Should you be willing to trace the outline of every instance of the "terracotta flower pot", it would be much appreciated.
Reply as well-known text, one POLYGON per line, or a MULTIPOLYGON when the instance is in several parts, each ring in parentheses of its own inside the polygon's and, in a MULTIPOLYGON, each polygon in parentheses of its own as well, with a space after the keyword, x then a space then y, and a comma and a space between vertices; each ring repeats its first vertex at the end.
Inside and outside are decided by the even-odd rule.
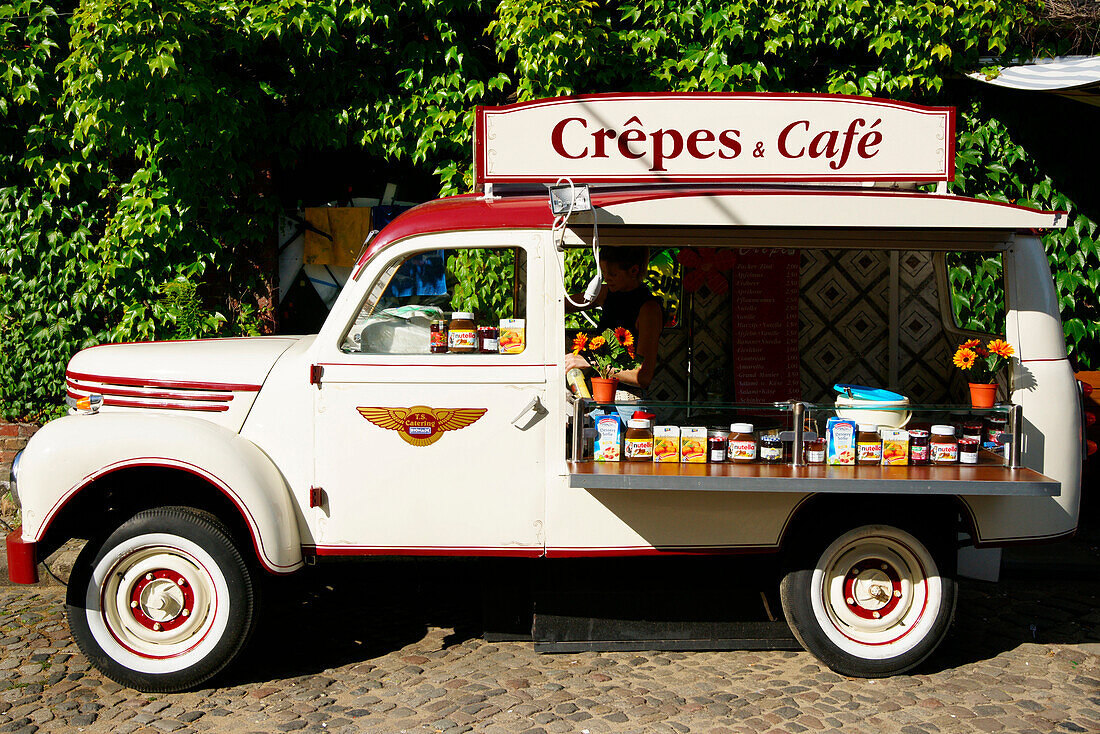
POLYGON ((997 385, 992 383, 969 383, 971 398, 971 403, 973 408, 992 408, 995 402, 996 392, 997 385))
POLYGON ((594 400, 601 403, 613 403, 618 380, 616 378, 606 379, 598 377, 591 378, 592 388, 592 395, 594 400))

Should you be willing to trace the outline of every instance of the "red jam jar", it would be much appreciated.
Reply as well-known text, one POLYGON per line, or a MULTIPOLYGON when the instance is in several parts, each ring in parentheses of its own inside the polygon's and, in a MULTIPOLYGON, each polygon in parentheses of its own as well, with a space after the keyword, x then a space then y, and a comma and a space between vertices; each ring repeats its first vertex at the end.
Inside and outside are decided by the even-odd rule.
POLYGON ((915 466, 930 465, 929 433, 927 430, 915 429, 909 432, 911 442, 910 445, 910 464, 915 466))

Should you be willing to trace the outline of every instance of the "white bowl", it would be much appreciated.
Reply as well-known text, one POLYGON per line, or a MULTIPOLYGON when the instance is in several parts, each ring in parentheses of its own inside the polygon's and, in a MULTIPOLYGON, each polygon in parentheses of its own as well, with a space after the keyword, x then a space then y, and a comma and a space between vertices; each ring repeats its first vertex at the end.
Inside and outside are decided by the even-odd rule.
POLYGON ((836 399, 836 413, 838 417, 854 421, 857 423, 874 424, 881 427, 902 428, 911 420, 910 404, 907 398, 896 401, 872 401, 838 395, 836 399))

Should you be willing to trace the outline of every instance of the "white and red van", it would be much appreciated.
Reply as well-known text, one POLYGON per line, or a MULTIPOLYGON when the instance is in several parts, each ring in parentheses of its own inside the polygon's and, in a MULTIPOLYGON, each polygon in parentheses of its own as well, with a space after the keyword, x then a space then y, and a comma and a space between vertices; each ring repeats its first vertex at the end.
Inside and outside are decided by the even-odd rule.
MULTIPOLYGON (((6 540, 12 581, 34 583, 37 563, 70 537, 90 538, 72 574, 67 603, 72 634, 94 665, 125 686, 162 691, 197 685, 233 660, 257 618, 253 590, 263 574, 290 574, 309 561, 340 557, 449 555, 558 558, 717 554, 747 551, 783 555, 781 594, 785 616, 802 645, 839 672, 877 677, 907 670, 931 654, 954 617, 956 540, 978 548, 1065 538, 1077 527, 1082 453, 1081 410, 1040 232, 1066 226, 1066 215, 916 189, 913 184, 953 180, 954 111, 868 98, 766 94, 626 94, 554 99, 478 111, 475 147, 478 193, 431 201, 401 215, 371 240, 318 335, 103 345, 79 352, 67 367, 72 414, 43 426, 19 457, 14 476, 23 525, 6 540), (786 255, 787 282, 762 281, 761 298, 794 288, 796 364, 773 364, 775 373, 793 370, 802 389, 754 410, 794 429, 831 414, 831 382, 875 381, 909 395, 913 417, 966 409, 949 370, 953 345, 972 334, 955 323, 946 259, 966 252, 997 258, 1003 269, 1003 321, 992 330, 1017 350, 997 414, 1010 421, 1006 455, 974 466, 924 467, 592 463, 583 454, 585 404, 565 389, 565 249, 592 247, 594 236, 604 248, 626 245, 786 255), (472 248, 492 249, 511 287, 505 317, 524 320, 522 348, 511 353, 431 353, 422 319, 448 312, 455 284, 445 279, 433 302, 395 295, 406 265, 472 248), (565 178, 588 187, 591 210, 555 217, 543 186, 565 178)), ((710 358, 737 372, 734 317, 753 294, 733 290, 710 306, 695 297, 693 371, 659 376, 644 405, 649 412, 680 411, 679 416, 737 413, 738 406, 705 390, 697 368, 710 358)), ((665 329, 662 363, 683 366, 686 331, 665 329)), ((737 333, 768 331, 759 321, 737 333)))

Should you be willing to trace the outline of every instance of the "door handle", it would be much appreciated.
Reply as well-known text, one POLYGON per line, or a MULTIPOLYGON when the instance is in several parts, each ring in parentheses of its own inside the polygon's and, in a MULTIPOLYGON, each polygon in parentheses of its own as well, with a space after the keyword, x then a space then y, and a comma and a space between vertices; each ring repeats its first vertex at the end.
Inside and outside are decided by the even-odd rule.
POLYGON ((540 398, 536 394, 520 413, 513 419, 512 424, 520 430, 525 430, 531 426, 535 422, 550 411, 542 404, 540 398))

